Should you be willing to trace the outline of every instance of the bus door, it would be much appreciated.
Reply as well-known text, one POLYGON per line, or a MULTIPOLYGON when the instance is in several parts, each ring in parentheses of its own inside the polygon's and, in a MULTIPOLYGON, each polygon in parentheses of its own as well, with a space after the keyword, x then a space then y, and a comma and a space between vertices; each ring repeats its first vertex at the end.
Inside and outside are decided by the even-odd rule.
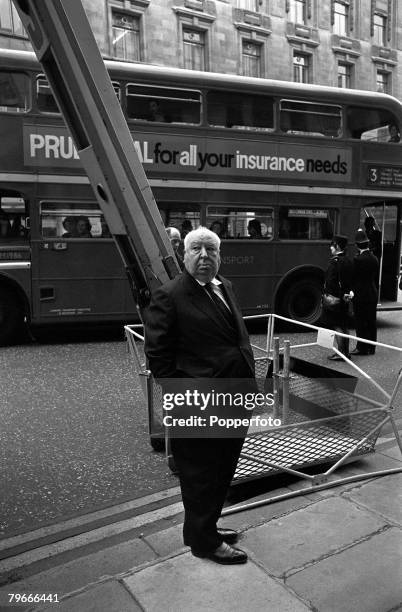
POLYGON ((369 229, 372 225, 374 229, 374 241, 371 240, 373 252, 379 257, 380 263, 380 269, 379 278, 380 290, 379 301, 381 305, 385 302, 392 302, 401 301, 401 293, 398 289, 398 281, 400 273, 401 259, 401 243, 402 203, 390 202, 385 201, 374 205, 366 206, 361 210, 361 227, 366 229, 370 239, 370 231, 369 229))
POLYGON ((39 238, 32 242, 33 256, 33 322, 41 324, 56 321, 74 322, 83 321, 93 322, 131 320, 136 316, 136 309, 122 262, 103 217, 96 203, 88 202, 47 201, 40 203, 39 238))

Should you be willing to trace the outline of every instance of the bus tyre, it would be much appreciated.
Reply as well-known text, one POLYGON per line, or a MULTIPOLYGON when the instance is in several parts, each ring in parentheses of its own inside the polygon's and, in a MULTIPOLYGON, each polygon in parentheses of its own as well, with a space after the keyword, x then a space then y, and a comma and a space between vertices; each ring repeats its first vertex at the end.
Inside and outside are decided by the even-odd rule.
POLYGON ((322 281, 317 277, 303 277, 295 280, 289 284, 283 293, 280 300, 280 314, 291 319, 310 324, 317 324, 320 318, 322 308, 321 304, 322 288, 322 281))
POLYGON ((23 325, 23 312, 20 301, 13 290, 6 287, 0 286, 0 345, 7 344, 17 337, 21 330, 23 325))

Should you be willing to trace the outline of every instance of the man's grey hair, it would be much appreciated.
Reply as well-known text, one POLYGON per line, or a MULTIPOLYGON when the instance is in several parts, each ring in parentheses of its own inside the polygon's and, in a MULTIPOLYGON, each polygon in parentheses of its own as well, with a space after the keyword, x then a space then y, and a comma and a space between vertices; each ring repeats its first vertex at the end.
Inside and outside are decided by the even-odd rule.
POLYGON ((196 229, 191 231, 185 236, 184 241, 184 250, 187 250, 188 246, 192 241, 204 238, 208 238, 212 240, 216 245, 219 251, 221 241, 218 235, 214 232, 203 226, 200 226, 196 229))
POLYGON ((181 238, 180 232, 177 228, 173 227, 167 227, 166 230, 169 239, 176 238, 182 239, 181 238))

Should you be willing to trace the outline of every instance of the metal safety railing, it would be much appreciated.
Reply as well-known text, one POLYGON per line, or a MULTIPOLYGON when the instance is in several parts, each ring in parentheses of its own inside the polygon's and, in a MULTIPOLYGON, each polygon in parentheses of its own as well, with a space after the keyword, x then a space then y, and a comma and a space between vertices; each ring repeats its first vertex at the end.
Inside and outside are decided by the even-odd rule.
MULTIPOLYGON (((402 370, 397 376, 393 387, 390 393, 369 374, 337 350, 335 343, 336 335, 365 341, 356 337, 292 320, 276 315, 258 315, 244 319, 267 318, 267 333, 264 347, 253 345, 255 355, 256 377, 260 390, 272 389, 273 401, 272 408, 256 409, 261 425, 250 427, 239 460, 233 484, 283 472, 308 480, 314 488, 334 485, 329 479, 339 467, 355 458, 374 452, 377 439, 385 425, 390 425, 402 454, 402 445, 394 420, 394 402, 402 382, 402 370), (279 337, 275 336, 275 321, 280 321, 304 328, 315 334, 315 339, 310 342, 293 345, 286 339, 281 346, 279 337), (347 364, 347 372, 315 364, 312 358, 308 359, 308 349, 314 347, 335 351, 347 364), (379 399, 357 393, 356 388, 359 378, 365 380, 377 393, 379 399), (269 423, 269 417, 281 421, 279 427, 264 426, 264 422, 269 423), (321 472, 312 474, 310 467, 325 466, 321 472), (303 359, 293 354, 303 348, 303 359)), ((143 352, 143 337, 139 332, 141 325, 125 326, 128 345, 141 381, 147 403, 150 438, 153 448, 162 449, 165 445, 170 468, 175 466, 170 454, 168 435, 162 424, 162 393, 146 366, 145 356, 143 352)), ((366 341, 371 344, 394 352, 402 358, 402 349, 382 343, 366 341)), ((401 471, 397 468, 371 474, 378 475, 401 471)), ((338 479, 339 484, 351 479, 338 479)), ((360 478, 371 476, 363 474, 360 478)))

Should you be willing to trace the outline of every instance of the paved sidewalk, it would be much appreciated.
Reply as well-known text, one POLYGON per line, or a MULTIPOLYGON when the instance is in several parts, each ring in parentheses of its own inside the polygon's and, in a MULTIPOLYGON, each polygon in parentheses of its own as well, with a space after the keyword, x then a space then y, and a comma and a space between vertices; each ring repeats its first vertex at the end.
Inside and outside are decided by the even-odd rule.
MULTIPOLYGON (((249 563, 241 566, 222 566, 193 557, 187 548, 182 547, 180 524, 112 546, 1 588, 0 610, 45 610, 56 609, 60 612, 160 612, 248 611, 297 612, 394 612, 402 609, 402 472, 367 480, 362 480, 315 492, 307 484, 305 494, 224 517, 221 524, 242 530, 242 536, 238 546, 249 553, 249 563), (61 603, 31 606, 5 607, 5 594, 10 592, 27 593, 60 593, 61 603)), ((396 444, 387 443, 381 450, 342 469, 336 478, 377 470, 402 468, 402 456, 396 444)), ((288 489, 273 491, 264 497, 276 496, 288 489)), ((289 488, 300 488, 300 483, 289 488)))

